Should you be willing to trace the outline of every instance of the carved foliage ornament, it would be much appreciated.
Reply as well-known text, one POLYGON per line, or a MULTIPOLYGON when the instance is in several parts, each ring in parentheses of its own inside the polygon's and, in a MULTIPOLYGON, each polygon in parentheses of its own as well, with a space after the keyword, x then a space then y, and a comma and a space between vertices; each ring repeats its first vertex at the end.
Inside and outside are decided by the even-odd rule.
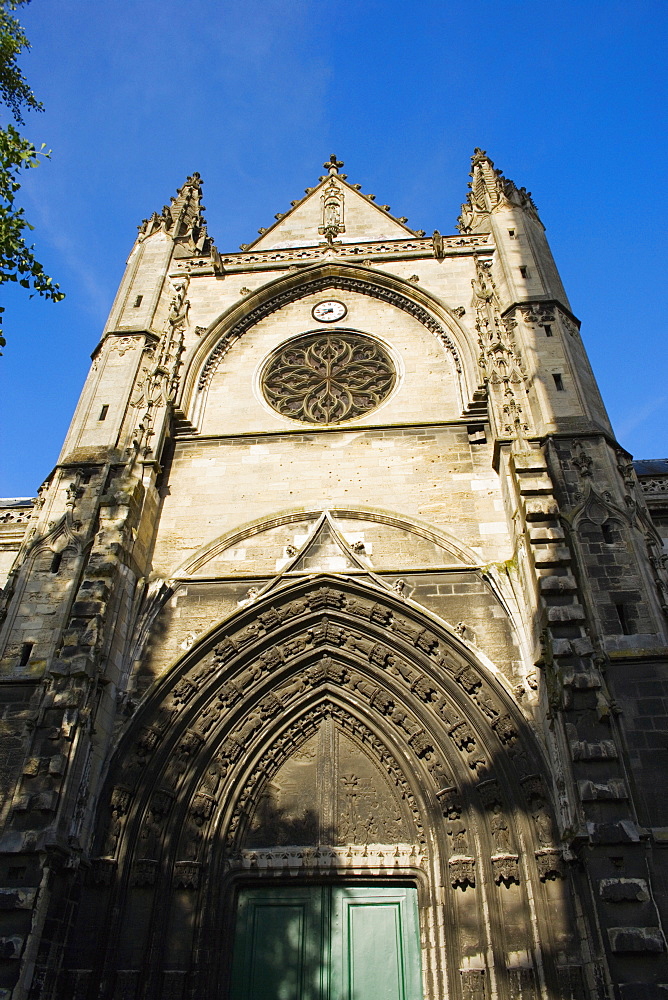
POLYGON ((396 382, 396 372, 390 356, 377 341, 357 333, 336 331, 308 334, 290 341, 270 361, 263 372, 262 387, 265 397, 272 407, 284 416, 315 424, 333 424, 361 416, 378 406, 390 393, 396 382))

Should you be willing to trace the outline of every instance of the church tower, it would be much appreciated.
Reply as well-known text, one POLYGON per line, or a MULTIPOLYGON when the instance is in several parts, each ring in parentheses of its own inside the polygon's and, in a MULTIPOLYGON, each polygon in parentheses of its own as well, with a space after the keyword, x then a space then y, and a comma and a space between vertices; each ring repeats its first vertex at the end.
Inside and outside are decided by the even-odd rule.
POLYGON ((658 1000, 668 982, 665 938, 668 812, 661 780, 668 739, 666 568, 662 547, 668 465, 638 471, 615 439, 534 202, 477 149, 457 234, 425 236, 347 179, 334 155, 317 183, 239 252, 220 254, 206 230, 199 174, 191 176, 163 210, 142 223, 57 465, 33 501, 9 505, 5 547, 19 549, 4 590, 0 645, 3 794, 0 842, 0 1000, 658 1000))

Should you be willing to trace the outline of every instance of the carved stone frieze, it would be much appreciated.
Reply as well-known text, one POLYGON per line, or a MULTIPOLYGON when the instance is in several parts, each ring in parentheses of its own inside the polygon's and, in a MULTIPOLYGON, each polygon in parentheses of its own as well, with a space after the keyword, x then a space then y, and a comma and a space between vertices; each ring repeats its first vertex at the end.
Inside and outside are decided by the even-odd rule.
POLYGON ((648 496, 659 496, 668 494, 668 476, 663 477, 657 477, 649 478, 643 477, 640 481, 641 491, 648 496))
POLYGON ((498 886, 502 883, 507 886, 513 883, 520 885, 519 860, 519 856, 515 854, 497 854, 491 857, 492 871, 494 881, 498 886))
POLYGON ((179 861, 175 863, 172 883, 174 888, 190 889, 194 890, 199 888, 201 871, 202 866, 199 863, 191 861, 179 861))
POLYGON ((532 1000, 536 995, 536 986, 535 975, 533 969, 529 967, 514 967, 508 969, 507 974, 510 1000, 532 1000))
POLYGON ((124 818, 127 814, 132 794, 126 787, 117 786, 112 789, 109 805, 110 814, 102 847, 101 854, 105 857, 113 857, 116 852, 122 829, 124 818))
POLYGON ((256 850, 244 849, 226 859, 226 870, 240 869, 279 872, 341 872, 346 874, 384 872, 395 874, 404 870, 408 872, 424 866, 426 858, 423 850, 413 844, 380 844, 335 846, 327 845, 299 848, 293 847, 256 850))
POLYGON ((516 742, 518 737, 517 728, 515 724, 509 715, 505 713, 492 721, 491 725, 502 744, 509 746, 516 742))
MULTIPOLYGON (((266 268, 275 265, 284 266, 292 262, 311 263, 334 254, 336 258, 360 261, 363 255, 371 255, 375 257, 430 257, 434 255, 434 237, 425 238, 418 237, 413 239, 380 241, 365 243, 335 243, 331 245, 322 244, 316 247, 305 247, 248 251, 225 255, 220 261, 227 271, 247 271, 249 265, 261 265, 266 268)), ((463 236, 443 236, 439 234, 441 245, 441 257, 473 253, 479 248, 488 246, 491 238, 486 234, 463 236)), ((181 267, 182 262, 178 262, 177 266, 181 267)))
MULTIPOLYGON (((177 838, 170 835, 179 864, 201 865, 207 861, 217 802, 229 801, 230 790, 237 787, 236 804, 221 833, 227 857, 238 857, 241 850, 325 844, 424 843, 423 819, 403 770, 375 731, 327 697, 277 734, 239 788, 236 784, 239 766, 254 746, 258 752, 268 725, 275 725, 315 689, 347 690, 368 706, 369 719, 393 728, 396 740, 430 776, 443 815, 442 844, 449 859, 457 862, 462 887, 474 884, 472 818, 464 813, 462 798, 454 787, 448 745, 460 753, 478 784, 493 852, 506 859, 515 855, 513 836, 483 746, 494 732, 514 760, 520 747, 516 725, 489 682, 408 613, 400 614, 390 606, 326 583, 313 585, 305 594, 258 608, 256 618, 245 606, 239 626, 218 640, 213 650, 172 683, 170 693, 129 754, 132 766, 123 768, 122 807, 127 812, 131 794, 179 713, 190 721, 169 753, 159 755, 162 771, 155 776, 161 794, 152 796, 137 833, 136 861, 157 862, 166 843, 165 822, 172 799, 196 768, 203 768, 177 838), (319 754, 312 780, 296 780, 308 765, 308 746, 326 728, 338 734, 319 754), (344 766, 342 746, 357 746, 357 761, 344 766), (437 673, 446 669, 450 693, 437 673), (329 804, 321 797, 323 788, 331 789, 329 804), (378 629, 385 631, 387 641, 378 641, 378 629), (477 733, 481 725, 490 727, 486 736, 477 733), (468 702, 475 711, 470 717, 464 707, 468 702), (214 750, 209 765, 201 761, 214 750), (427 723, 431 711, 435 727, 427 723)), ((113 813, 104 853, 115 856, 126 812, 113 813)), ((531 812, 538 831, 545 828, 537 799, 531 812)), ((549 849, 553 842, 540 835, 537 842, 549 849)), ((534 769, 518 760, 521 775, 534 769)))
POLYGON ((555 308, 551 305, 545 305, 537 303, 533 303, 525 305, 518 306, 523 320, 526 325, 541 325, 553 323, 555 320, 555 308))
POLYGON ((403 799, 409 807, 418 841, 422 839, 422 825, 413 795, 401 771, 381 742, 359 721, 332 704, 326 703, 308 713, 267 752, 256 774, 251 777, 242 791, 231 822, 228 836, 229 850, 235 853, 237 832, 245 828, 252 845, 331 842, 339 836, 346 842, 369 843, 405 840, 405 817, 400 804, 403 799), (379 776, 384 772, 390 774, 401 795, 400 801, 379 776), (317 775, 338 773, 341 777, 331 786, 317 775), (329 805, 329 798, 337 787, 340 801, 329 805), (245 827, 241 820, 250 817, 245 827))
POLYGON ((464 665, 456 674, 456 678, 459 684, 470 694, 481 684, 481 679, 469 665, 464 665))
POLYGON ((540 881, 553 880, 559 878, 563 879, 567 878, 567 866, 560 849, 554 848, 549 849, 543 849, 535 852, 536 863, 540 881))
POLYGON ((448 862, 448 866, 450 881, 453 888, 458 888, 466 889, 467 886, 474 887, 476 883, 475 868, 475 860, 473 857, 461 856, 450 857, 448 862))
POLYGON ((89 884, 106 887, 111 885, 117 868, 117 863, 114 859, 105 857, 91 859, 91 862, 87 880, 89 884))
POLYGON ((485 808, 491 808, 495 805, 501 805, 502 801, 499 785, 496 779, 489 779, 479 783, 476 787, 478 793, 485 808))
POLYGON ((460 970, 462 993, 463 1000, 486 1000, 487 991, 486 988, 486 970, 482 968, 469 968, 460 970))

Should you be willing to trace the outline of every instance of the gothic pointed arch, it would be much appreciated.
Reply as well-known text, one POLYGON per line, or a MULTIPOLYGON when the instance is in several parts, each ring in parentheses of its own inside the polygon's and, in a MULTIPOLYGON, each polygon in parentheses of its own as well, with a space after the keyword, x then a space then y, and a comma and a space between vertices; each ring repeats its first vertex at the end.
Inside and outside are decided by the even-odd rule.
MULTIPOLYGON (((307 682, 307 676, 320 676, 312 661, 335 657, 348 689, 370 699, 370 704, 383 704, 392 719, 392 696, 422 718, 425 706, 446 716, 445 702, 452 699, 453 709, 461 708, 475 726, 489 731, 480 737, 483 746, 496 737, 502 746, 514 746, 521 730, 528 739, 529 725, 507 689, 454 633, 390 591, 349 578, 341 579, 320 574, 267 593, 259 602, 241 610, 194 645, 169 674, 155 684, 123 737, 117 753, 126 776, 134 771, 126 756, 128 740, 134 738, 141 755, 166 739, 173 745, 184 727, 210 732, 224 731, 226 715, 222 710, 240 702, 252 708, 263 692, 271 696, 275 715, 296 692, 294 674, 299 673, 298 690, 307 682), (382 682, 382 689, 371 693, 366 681, 382 682), (213 697, 218 702, 217 714, 212 707, 213 697), (358 678, 352 670, 364 671, 358 678)), ((421 742, 414 731, 420 720, 404 728, 408 744, 421 742)), ((541 768, 537 746, 533 751, 533 766, 541 768)), ((476 776, 484 766, 469 766, 476 776)), ((142 766, 143 781, 148 772, 142 766)))
POLYGON ((222 358, 237 340, 258 322, 287 304, 319 291, 330 289, 344 289, 382 300, 411 315, 431 331, 451 357, 458 376, 463 409, 471 403, 480 384, 477 361, 466 334, 454 312, 432 294, 418 288, 399 276, 340 262, 304 267, 270 282, 246 296, 243 302, 232 307, 210 325, 190 360, 184 373, 178 404, 182 412, 190 414, 222 358))
POLYGON ((420 884, 433 943, 428 950, 428 971, 434 991, 452 971, 437 968, 444 926, 435 886, 443 886, 449 948, 467 949, 471 942, 450 940, 465 910, 477 929, 478 945, 497 950, 501 962, 510 944, 503 927, 508 900, 518 892, 530 907, 551 882, 569 877, 558 841, 550 787, 538 740, 507 689, 454 634, 390 592, 356 580, 321 575, 287 585, 246 607, 191 648, 168 675, 156 683, 119 740, 99 818, 97 853, 89 878, 110 891, 108 969, 126 960, 116 944, 125 914, 143 907, 147 948, 159 967, 164 966, 163 941, 172 933, 174 894, 194 894, 201 920, 190 941, 196 950, 226 922, 237 878, 403 878, 420 884), (479 894, 485 895, 493 926, 485 928, 479 894))

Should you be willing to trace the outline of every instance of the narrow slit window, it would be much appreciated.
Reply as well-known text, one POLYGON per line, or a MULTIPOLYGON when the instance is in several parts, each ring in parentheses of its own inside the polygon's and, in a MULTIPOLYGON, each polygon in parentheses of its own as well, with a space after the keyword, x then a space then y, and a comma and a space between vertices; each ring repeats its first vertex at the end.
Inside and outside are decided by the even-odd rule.
POLYGON ((99 417, 99 421, 104 421, 106 418, 109 409, 109 405, 108 404, 104 404, 101 409, 99 417))
POLYGON ((57 574, 60 568, 62 560, 62 552, 56 552, 53 556, 51 563, 50 570, 52 574, 57 574))
POLYGON ((601 526, 601 529, 603 537, 604 542, 607 544, 612 544, 614 541, 614 534, 612 526, 609 522, 605 521, 601 526))
POLYGON ((627 606, 623 603, 616 603, 615 607, 619 620, 622 631, 622 634, 627 635, 635 634, 630 620, 627 606))
POLYGON ((545 333, 546 338, 547 337, 553 337, 553 333, 552 326, 549 324, 545 324, 543 328, 545 333))
POLYGON ((142 296, 141 294, 136 296, 133 307, 138 309, 141 305, 143 298, 143 294, 142 296))
POLYGON ((516 231, 513 229, 509 229, 508 232, 509 236, 512 240, 516 238, 516 231))
POLYGON ((26 666, 29 662, 33 647, 34 644, 31 642, 27 642, 22 645, 20 660, 20 666, 26 666))
POLYGON ((553 373, 553 378, 557 391, 565 391, 565 388, 562 375, 559 373, 553 373))
POLYGON ((520 274, 523 279, 528 279, 530 276, 528 266, 524 265, 523 265, 519 267, 520 274))

